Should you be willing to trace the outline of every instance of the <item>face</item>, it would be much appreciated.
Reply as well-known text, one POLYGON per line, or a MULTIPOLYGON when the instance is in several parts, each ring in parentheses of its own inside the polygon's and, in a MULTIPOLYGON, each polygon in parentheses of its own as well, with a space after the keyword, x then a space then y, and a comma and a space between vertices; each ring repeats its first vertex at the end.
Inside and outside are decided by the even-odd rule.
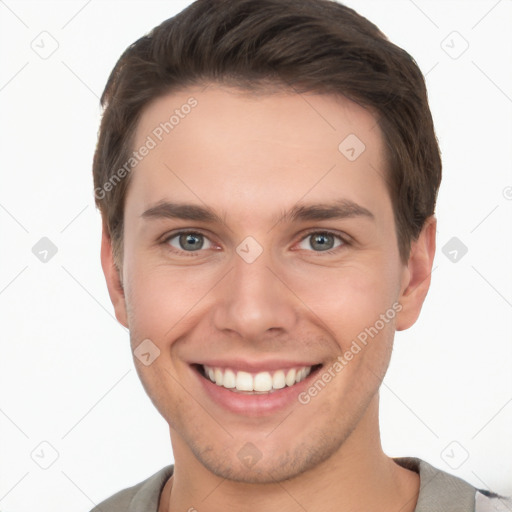
POLYGON ((187 454, 218 476, 244 482, 271 482, 299 475, 338 453, 351 434, 362 430, 369 414, 375 412, 379 386, 388 366, 395 329, 406 328, 421 307, 408 294, 412 271, 400 261, 391 201, 385 183, 383 140, 373 115, 348 100, 325 95, 284 93, 257 96, 211 85, 166 95, 150 104, 140 117, 133 148, 151 147, 133 170, 125 205, 122 289, 116 292, 113 275, 106 275, 118 318, 130 329, 132 350, 145 356, 133 358, 145 389, 170 426, 175 454, 187 454), (164 124, 175 113, 171 128, 164 124))

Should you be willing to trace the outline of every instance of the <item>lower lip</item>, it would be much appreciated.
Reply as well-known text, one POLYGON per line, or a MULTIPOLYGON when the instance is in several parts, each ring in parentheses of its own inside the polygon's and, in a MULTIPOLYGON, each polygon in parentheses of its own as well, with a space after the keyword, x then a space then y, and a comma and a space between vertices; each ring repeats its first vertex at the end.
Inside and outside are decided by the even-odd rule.
POLYGON ((226 409, 234 413, 249 416, 258 416, 269 415, 284 409, 288 406, 299 403, 298 399, 298 395, 306 389, 309 385, 311 377, 315 376, 320 368, 312 372, 302 381, 291 386, 286 386, 282 389, 276 390, 270 393, 258 394, 250 394, 235 392, 214 383, 200 374, 199 370, 193 368, 193 373, 196 375, 208 396, 217 404, 226 409))

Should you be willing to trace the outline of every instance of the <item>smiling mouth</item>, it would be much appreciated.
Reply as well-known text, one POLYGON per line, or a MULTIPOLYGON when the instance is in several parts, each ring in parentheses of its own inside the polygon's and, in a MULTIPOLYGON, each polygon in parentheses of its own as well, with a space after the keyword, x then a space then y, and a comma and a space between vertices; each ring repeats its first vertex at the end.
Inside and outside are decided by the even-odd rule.
POLYGON ((315 373, 321 368, 322 364, 292 368, 282 369, 274 371, 265 371, 256 373, 252 373, 226 368, 213 367, 200 364, 194 364, 193 367, 202 377, 219 386, 236 393, 249 394, 270 394, 285 388, 291 387, 303 381, 311 374, 315 373))

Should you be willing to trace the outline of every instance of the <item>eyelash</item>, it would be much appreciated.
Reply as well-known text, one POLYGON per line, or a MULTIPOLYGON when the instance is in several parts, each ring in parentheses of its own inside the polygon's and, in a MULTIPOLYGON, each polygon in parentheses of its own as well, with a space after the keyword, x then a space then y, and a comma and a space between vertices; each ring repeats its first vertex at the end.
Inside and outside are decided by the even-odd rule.
MULTIPOLYGON (((305 240, 310 236, 316 234, 324 234, 331 235, 339 239, 342 243, 340 246, 326 251, 307 251, 320 255, 326 255, 324 254, 332 255, 336 254, 341 250, 351 245, 351 244, 347 237, 342 235, 337 232, 329 230, 322 230, 314 229, 307 232, 299 241, 299 243, 305 240)), ((177 249, 169 244, 169 241, 181 235, 191 234, 203 236, 209 240, 207 236, 199 231, 183 230, 169 234, 162 242, 162 244, 166 245, 173 254, 184 255, 187 257, 196 257, 203 249, 196 251, 185 251, 177 249)))

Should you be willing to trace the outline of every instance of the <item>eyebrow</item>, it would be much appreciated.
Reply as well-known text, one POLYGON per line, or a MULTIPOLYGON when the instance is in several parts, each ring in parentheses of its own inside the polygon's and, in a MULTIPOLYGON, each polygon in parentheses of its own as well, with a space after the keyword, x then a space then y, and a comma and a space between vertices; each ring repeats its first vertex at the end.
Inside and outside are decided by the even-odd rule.
POLYGON ((353 201, 346 199, 341 199, 328 203, 306 204, 297 204, 291 210, 282 212, 278 222, 314 221, 319 220, 339 219, 362 216, 373 220, 376 218, 371 211, 353 201))
MULTIPOLYGON (((324 220, 334 219, 332 220, 356 217, 366 217, 374 221, 375 217, 371 211, 364 207, 348 199, 340 199, 333 202, 326 203, 304 204, 298 204, 289 210, 281 212, 281 214, 275 222, 277 223, 324 220)), ((144 211, 141 217, 149 219, 177 219, 209 223, 215 223, 224 224, 225 222, 221 216, 212 209, 206 206, 188 203, 182 203, 162 201, 144 211)))
POLYGON ((166 201, 161 201, 144 212, 140 217, 151 219, 167 218, 172 219, 177 219, 213 223, 224 223, 221 217, 211 208, 194 204, 170 202, 166 201))

